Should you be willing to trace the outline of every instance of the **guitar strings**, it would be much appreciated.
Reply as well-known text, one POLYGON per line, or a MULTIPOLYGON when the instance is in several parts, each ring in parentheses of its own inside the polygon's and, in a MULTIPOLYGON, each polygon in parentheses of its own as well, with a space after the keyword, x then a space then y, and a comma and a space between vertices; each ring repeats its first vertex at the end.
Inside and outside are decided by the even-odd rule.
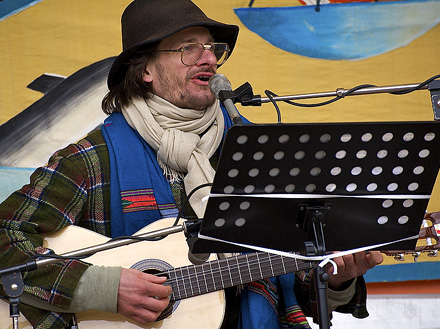
POLYGON ((174 287, 173 291, 174 299, 181 299, 205 293, 223 289, 229 287, 283 274, 300 270, 311 269, 314 263, 283 256, 273 255, 266 253, 257 253, 255 254, 249 254, 223 259, 216 262, 211 262, 194 266, 187 266, 171 269, 161 274, 173 274, 177 277, 170 276, 168 282, 174 287), (251 272, 252 266, 258 266, 257 271, 253 276, 251 272), (186 283, 179 288, 178 282, 186 283), (185 275, 177 276, 178 272, 185 275), (244 263, 249 266, 240 266, 244 263), (212 267, 213 263, 217 264, 212 267), (221 274, 226 271, 225 275, 221 274))

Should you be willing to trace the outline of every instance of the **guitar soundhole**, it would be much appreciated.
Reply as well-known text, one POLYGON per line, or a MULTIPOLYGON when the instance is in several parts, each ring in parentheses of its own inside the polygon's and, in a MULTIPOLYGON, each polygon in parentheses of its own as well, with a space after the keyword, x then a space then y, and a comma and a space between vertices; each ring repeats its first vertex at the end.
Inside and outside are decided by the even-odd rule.
MULTIPOLYGON (((154 275, 158 275, 164 272, 173 268, 170 264, 162 260, 156 259, 146 259, 140 261, 130 267, 142 271, 142 272, 154 275)), ((176 310, 180 303, 179 299, 174 301, 172 297, 170 302, 166 309, 160 314, 156 321, 161 321, 168 317, 176 310)), ((167 285, 167 282, 164 284, 167 285)))

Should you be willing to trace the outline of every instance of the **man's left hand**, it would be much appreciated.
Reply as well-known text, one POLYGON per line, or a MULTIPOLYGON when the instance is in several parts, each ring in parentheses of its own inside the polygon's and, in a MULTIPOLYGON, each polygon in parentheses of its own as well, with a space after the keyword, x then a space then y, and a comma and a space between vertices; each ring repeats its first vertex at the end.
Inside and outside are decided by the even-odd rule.
POLYGON ((360 252, 331 259, 336 263, 337 267, 337 273, 335 276, 333 273, 333 265, 328 268, 327 272, 330 276, 328 283, 329 288, 335 290, 341 289, 344 284, 359 276, 363 275, 370 269, 383 262, 383 254, 379 251, 372 251, 368 252, 360 252))

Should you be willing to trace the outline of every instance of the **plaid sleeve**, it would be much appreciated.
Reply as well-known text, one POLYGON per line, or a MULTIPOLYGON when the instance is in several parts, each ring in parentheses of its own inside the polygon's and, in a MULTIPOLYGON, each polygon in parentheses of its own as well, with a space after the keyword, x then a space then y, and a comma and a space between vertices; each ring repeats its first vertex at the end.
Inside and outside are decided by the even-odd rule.
MULTIPOLYGON (((104 210, 106 202, 105 179, 102 168, 106 166, 101 158, 103 150, 103 141, 94 146, 92 137, 71 145, 53 155, 46 166, 37 169, 31 176, 30 183, 14 193, 0 205, 0 268, 4 268, 27 260, 31 255, 52 252, 42 247, 42 235, 57 231, 65 226, 74 224, 89 227, 97 227, 96 231, 104 234, 109 233, 108 217, 104 210)), ((68 308, 75 288, 79 279, 89 265, 83 261, 70 260, 45 266, 24 275, 25 291, 57 307, 68 308)), ((38 309, 24 305, 20 305, 20 310, 33 325, 38 328, 63 328, 72 316, 67 314, 59 314, 38 309)))
MULTIPOLYGON (((314 270, 307 272, 298 272, 296 276, 295 286, 295 292, 298 302, 302 309, 305 316, 312 317, 314 322, 318 324, 318 306, 313 271, 314 270)), ((335 311, 342 313, 349 313, 358 318, 364 318, 369 315, 366 308, 367 290, 364 278, 361 276, 356 279, 356 291, 349 303, 337 307, 335 311)), ((331 320, 331 313, 330 318, 331 320)))

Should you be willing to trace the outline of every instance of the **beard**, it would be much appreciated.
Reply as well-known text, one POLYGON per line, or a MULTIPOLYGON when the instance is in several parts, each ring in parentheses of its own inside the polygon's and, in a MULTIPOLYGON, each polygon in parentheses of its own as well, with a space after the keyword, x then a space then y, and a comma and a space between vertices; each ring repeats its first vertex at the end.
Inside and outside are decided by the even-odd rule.
POLYGON ((208 86, 200 86, 200 88, 206 89, 208 92, 197 95, 193 93, 185 87, 190 80, 190 76, 194 73, 189 74, 184 78, 180 78, 176 76, 168 75, 164 66, 160 63, 156 63, 155 68, 158 75, 158 81, 159 88, 155 88, 154 93, 178 107, 199 110, 204 110, 209 106, 213 105, 216 100, 214 96, 211 93, 208 86))

